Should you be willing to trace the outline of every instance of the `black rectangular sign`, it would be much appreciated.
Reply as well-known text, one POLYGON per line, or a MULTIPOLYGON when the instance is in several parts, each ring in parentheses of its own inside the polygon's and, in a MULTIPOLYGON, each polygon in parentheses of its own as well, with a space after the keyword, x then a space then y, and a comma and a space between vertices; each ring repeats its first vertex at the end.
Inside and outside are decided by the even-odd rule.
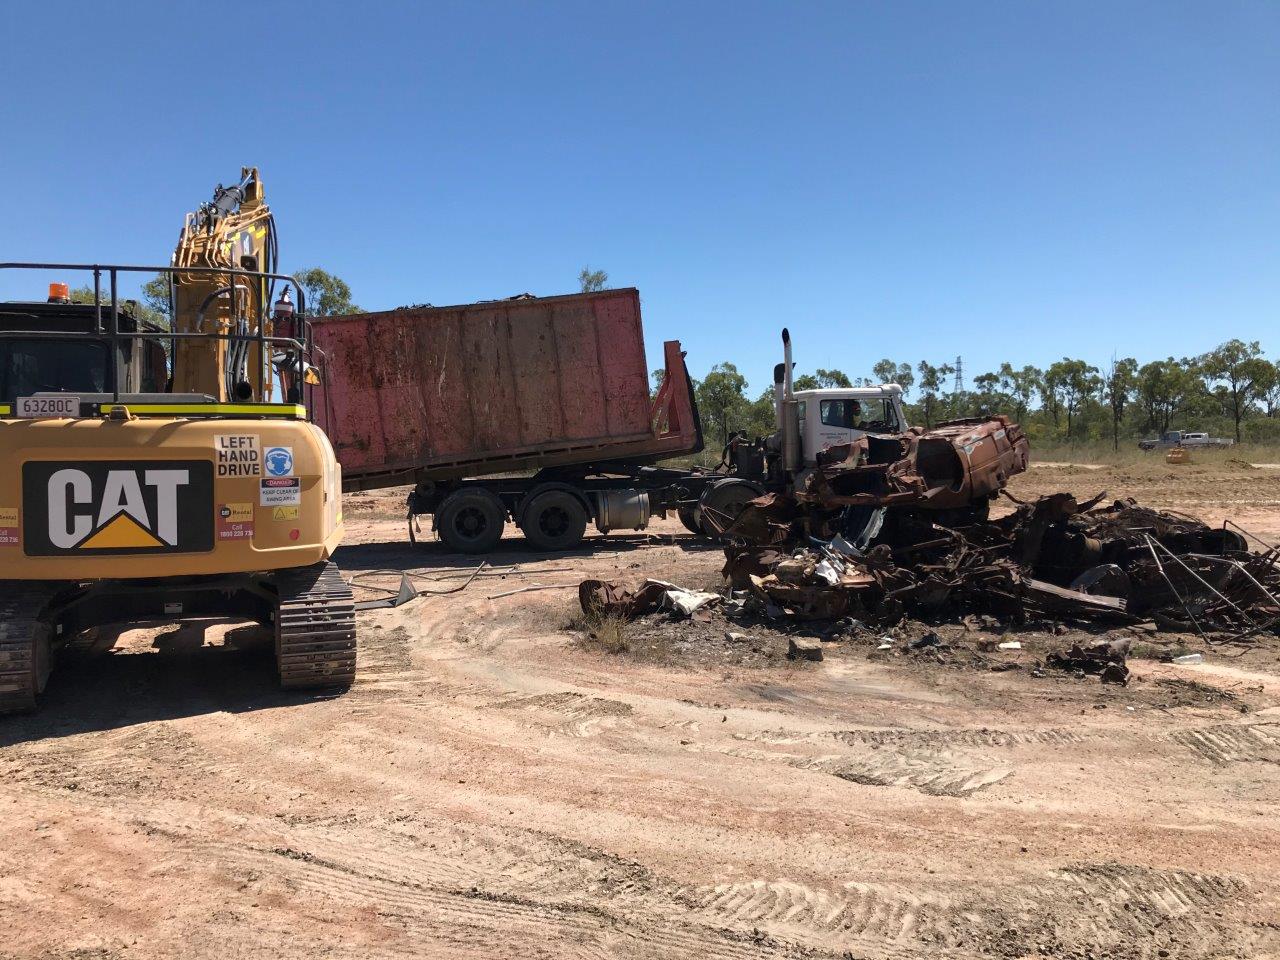
POLYGON ((30 461, 23 463, 22 534, 25 555, 35 556, 200 552, 211 550, 214 542, 213 467, 209 461, 88 461, 66 462, 30 461))

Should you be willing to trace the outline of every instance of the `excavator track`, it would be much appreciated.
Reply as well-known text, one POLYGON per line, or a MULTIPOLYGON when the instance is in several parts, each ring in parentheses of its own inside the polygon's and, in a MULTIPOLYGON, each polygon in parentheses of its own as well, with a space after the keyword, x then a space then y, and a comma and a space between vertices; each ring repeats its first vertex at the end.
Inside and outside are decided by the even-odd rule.
POLYGON ((355 680, 356 648, 355 600, 351 589, 334 563, 325 562, 310 567, 280 571, 275 577, 279 596, 276 613, 276 652, 281 686, 288 688, 348 687, 355 680))
POLYGON ((30 711, 35 708, 37 695, 42 691, 50 669, 49 625, 40 619, 40 615, 51 597, 53 592, 39 583, 20 581, 0 581, 0 715, 30 711))

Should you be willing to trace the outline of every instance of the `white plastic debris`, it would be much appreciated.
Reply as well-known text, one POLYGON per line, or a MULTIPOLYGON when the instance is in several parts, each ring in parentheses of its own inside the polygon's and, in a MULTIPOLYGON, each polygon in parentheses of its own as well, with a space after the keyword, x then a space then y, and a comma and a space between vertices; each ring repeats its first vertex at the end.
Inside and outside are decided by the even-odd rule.
POLYGON ((1022 648, 1022 644, 1018 641, 1005 641, 999 643, 996 647, 1000 650, 1019 650, 1022 648))
POLYGON ((670 610, 678 616, 689 617, 696 611, 711 604, 724 601, 719 594, 707 592, 687 590, 669 582, 657 580, 650 580, 645 583, 655 583, 665 588, 660 608, 670 610))
POLYGON ((861 551, 841 535, 837 534, 827 545, 833 551, 851 557, 857 558, 863 555, 861 551))
POLYGON ((1200 652, 1176 657, 1171 660, 1172 664, 1185 665, 1198 664, 1204 662, 1204 656, 1200 652))
POLYGON ((676 588, 667 591, 664 595, 664 602, 676 613, 684 617, 691 617, 695 611, 723 599, 717 594, 676 588))
POLYGON ((836 567, 829 560, 824 559, 815 567, 814 572, 816 576, 820 577, 827 582, 830 586, 834 586, 839 582, 841 571, 837 571, 836 567))

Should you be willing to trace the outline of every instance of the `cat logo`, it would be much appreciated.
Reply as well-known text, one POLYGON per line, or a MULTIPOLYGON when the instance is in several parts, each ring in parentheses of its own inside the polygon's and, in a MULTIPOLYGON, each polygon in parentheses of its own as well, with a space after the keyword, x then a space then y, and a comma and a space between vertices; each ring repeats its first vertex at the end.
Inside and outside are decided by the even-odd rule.
POLYGON ((28 462, 23 465, 23 512, 24 552, 31 556, 126 554, 208 551, 213 547, 213 467, 209 461, 131 461, 128 466, 110 462, 28 462))

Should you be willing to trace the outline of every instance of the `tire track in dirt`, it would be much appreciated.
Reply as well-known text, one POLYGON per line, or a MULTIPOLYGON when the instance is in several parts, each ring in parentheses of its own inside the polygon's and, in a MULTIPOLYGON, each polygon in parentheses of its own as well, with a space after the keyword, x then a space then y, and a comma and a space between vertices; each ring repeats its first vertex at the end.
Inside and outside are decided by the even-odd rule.
POLYGON ((789 880, 757 880, 678 889, 672 895, 698 913, 739 924, 764 925, 775 933, 834 946, 875 948, 880 955, 891 955, 923 942, 945 947, 945 921, 951 902, 944 896, 916 892, 905 885, 851 883, 819 889, 789 880))
POLYGON ((1188 749, 1198 757, 1217 766, 1224 766, 1232 763, 1256 761, 1280 762, 1280 724, 1254 724, 1250 725, 1220 725, 1180 730, 1167 734, 1167 739, 1188 749))
POLYGON ((812 732, 798 732, 783 730, 763 731, 734 735, 738 740, 783 745, 793 745, 805 743, 824 743, 833 739, 851 746, 863 745, 933 749, 964 747, 1008 747, 1030 745, 1059 745, 1083 743, 1095 739, 1095 735, 1060 729, 1001 730, 988 728, 939 730, 866 728, 862 729, 828 730, 812 732))
POLYGON ((847 882, 838 886, 812 887, 789 880, 755 880, 679 889, 675 895, 697 913, 742 924, 760 924, 776 935, 838 949, 854 948, 878 956, 919 956, 922 948, 948 955, 1020 957, 1031 955, 1126 958, 1248 956, 1277 948, 1280 936, 1270 927, 1254 931, 1222 919, 1221 906, 1255 899, 1247 883, 1232 878, 1113 864, 1070 866, 1038 879, 1018 876, 1011 884, 983 889, 964 887, 952 893, 905 884, 847 882))
POLYGON ((819 772, 865 786, 910 788, 929 795, 957 797, 968 796, 1010 776, 1013 771, 1007 767, 973 762, 969 758, 946 751, 896 751, 871 749, 863 753, 809 756, 725 748, 719 752, 742 759, 784 764, 797 769, 819 772))
POLYGON ((526 696, 498 702, 494 707, 505 710, 540 710, 562 715, 565 719, 554 726, 552 731, 576 737, 590 737, 626 721, 634 712, 630 704, 571 691, 564 691, 526 696))
MULTIPOLYGON (((891 771, 901 764, 905 770, 917 765, 913 757, 920 758, 922 767, 963 766, 965 761, 956 761, 953 750, 968 748, 993 749, 1034 746, 1065 747, 1095 743, 1123 745, 1126 739, 1158 744, 1171 743, 1190 751, 1198 758, 1218 766, 1242 762, 1280 762, 1280 724, 1227 724, 1158 731, 1120 729, 1085 733, 1059 729, 1027 730, 971 729, 949 730, 910 730, 860 729, 808 732, 779 730, 734 734, 739 741, 787 747, 828 744, 833 740, 846 745, 889 749, 901 755, 902 764, 891 761, 873 763, 867 782, 877 783, 876 769, 883 767, 889 779, 893 779, 891 771), (925 758, 930 754, 937 758, 931 765, 925 758)), ((913 784, 916 778, 907 776, 905 782, 913 784)), ((748 754, 763 759, 769 754, 748 754)))
MULTIPOLYGON (((925 950, 944 956, 1111 956, 1117 958, 1156 958, 1162 948, 1174 957, 1252 956, 1276 949, 1275 931, 1221 918, 1229 903, 1247 911, 1259 892, 1236 878, 1114 864, 1073 864, 1039 874, 1021 873, 976 889, 962 879, 808 884, 785 878, 719 879, 698 886, 674 882, 641 864, 551 833, 417 816, 324 815, 294 818, 211 812, 203 806, 168 800, 147 809, 136 823, 156 843, 170 847, 162 863, 197 864, 234 878, 251 877, 284 891, 292 909, 310 915, 377 916, 379 940, 354 946, 325 942, 323 951, 338 956, 409 956, 455 943, 460 954, 500 942, 509 955, 583 957, 710 957, 837 956, 846 951, 873 958, 915 957, 925 950)), ((91 802, 107 816, 119 817, 136 808, 126 796, 91 802)))
MULTIPOLYGON (((484 863, 454 864, 444 872, 437 857, 415 857, 411 851, 392 859, 371 858, 350 845, 337 852, 316 852, 309 847, 214 846, 198 841, 183 849, 190 855, 216 859, 221 869, 280 878, 311 909, 375 909, 410 924, 418 932, 393 948, 383 945, 383 955, 414 956, 418 943, 437 941, 435 931, 449 931, 450 938, 473 945, 502 943, 503 953, 520 956, 552 955, 573 958, 607 958, 621 955, 688 958, 723 957, 735 960, 789 953, 785 944, 744 932, 689 923, 672 914, 653 915, 654 902, 630 887, 596 893, 566 874, 563 858, 559 870, 535 869, 534 875, 500 876, 520 893, 485 880, 468 882, 466 872, 486 873, 497 866, 479 846, 475 850, 484 863), (543 953, 550 943, 555 943, 554 954, 543 953)), ((323 838, 312 838, 317 850, 325 846, 323 838)))

